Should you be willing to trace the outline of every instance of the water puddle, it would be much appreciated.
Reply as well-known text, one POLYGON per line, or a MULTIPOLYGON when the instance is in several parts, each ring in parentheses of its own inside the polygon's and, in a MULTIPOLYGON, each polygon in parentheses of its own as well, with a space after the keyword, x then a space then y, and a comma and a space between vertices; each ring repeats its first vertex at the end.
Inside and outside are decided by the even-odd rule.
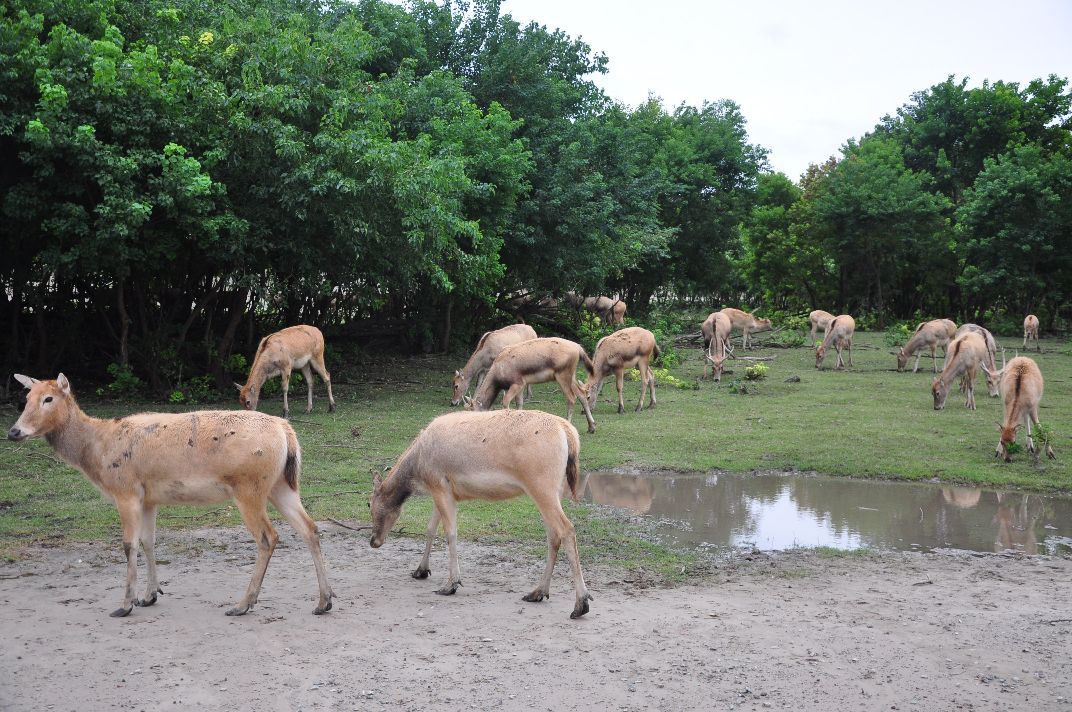
POLYGON ((843 549, 866 548, 927 551, 944 548, 988 552, 1016 551, 1028 554, 1072 554, 1072 498, 951 486, 781 474, 740 475, 720 474, 638 473, 594 472, 587 479, 586 499, 651 518, 656 535, 672 544, 691 547, 753 547, 764 550, 825 546, 843 549))

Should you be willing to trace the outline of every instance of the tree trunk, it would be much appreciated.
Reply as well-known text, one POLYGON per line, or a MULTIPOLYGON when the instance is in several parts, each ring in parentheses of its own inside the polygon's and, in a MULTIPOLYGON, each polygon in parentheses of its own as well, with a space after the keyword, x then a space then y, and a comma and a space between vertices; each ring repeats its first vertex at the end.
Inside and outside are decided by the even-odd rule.
POLYGON ((120 280, 117 286, 117 305, 120 322, 120 334, 119 338, 120 354, 120 366, 126 368, 129 364, 129 325, 130 321, 125 300, 125 280, 120 280))

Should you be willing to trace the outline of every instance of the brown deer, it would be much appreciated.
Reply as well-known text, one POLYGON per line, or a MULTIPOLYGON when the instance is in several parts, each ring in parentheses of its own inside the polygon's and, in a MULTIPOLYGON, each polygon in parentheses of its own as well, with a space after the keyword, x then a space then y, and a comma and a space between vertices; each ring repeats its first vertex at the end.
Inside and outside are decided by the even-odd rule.
POLYGON ((457 412, 438 417, 423 429, 385 479, 375 478, 370 510, 373 531, 369 545, 379 549, 399 516, 403 503, 414 493, 430 494, 435 506, 428 525, 425 553, 412 578, 423 579, 430 575, 429 560, 434 537, 441 521, 446 536, 449 560, 448 578, 437 594, 453 595, 462 583, 457 552, 457 501, 470 499, 501 500, 527 494, 536 505, 547 529, 548 561, 540 584, 522 600, 536 603, 550 597, 550 586, 559 548, 563 546, 570 563, 576 596, 571 619, 588 613, 590 596, 581 569, 574 526, 564 513, 560 499, 567 491, 577 500, 579 438, 576 429, 563 418, 539 411, 502 410, 490 412, 457 412))
POLYGON ((615 374, 618 397, 618 414, 624 413, 625 409, 623 397, 624 373, 626 369, 637 367, 640 373, 641 392, 640 399, 635 408, 635 412, 639 412, 643 407, 646 391, 650 390, 650 407, 656 407, 655 380, 649 369, 651 358, 659 356, 661 352, 652 333, 642 327, 628 327, 605 337, 598 342, 593 358, 594 372, 587 385, 589 405, 594 408, 604 380, 611 373, 615 374))
POLYGON ((949 319, 938 319, 919 324, 916 330, 905 345, 897 353, 897 370, 902 373, 909 358, 914 354, 916 359, 912 373, 918 372, 919 362, 924 348, 929 348, 932 356, 932 372, 937 374, 936 359, 936 351, 937 347, 947 348, 948 344, 956 335, 956 324, 949 319))
POLYGON ((253 575, 244 596, 226 615, 243 615, 257 603, 263 577, 278 540, 265 506, 269 500, 304 539, 313 556, 319 587, 319 600, 314 615, 331 610, 333 593, 329 585, 316 527, 302 505, 299 493, 301 451, 294 431, 285 420, 257 412, 227 411, 200 411, 181 414, 146 413, 106 420, 89 417, 79 408, 67 379, 62 373, 53 381, 39 381, 19 374, 14 377, 30 391, 23 413, 7 435, 13 441, 43 436, 64 461, 83 472, 95 487, 114 502, 121 518, 123 547, 127 562, 126 586, 120 607, 110 616, 125 617, 137 606, 153 606, 161 590, 158 582, 154 550, 157 509, 160 505, 217 503, 233 499, 256 543, 257 555, 253 575), (143 599, 135 596, 139 543, 146 555, 148 582, 143 599))
POLYGON ((816 350, 816 368, 821 370, 827 352, 831 345, 836 349, 837 357, 835 368, 840 369, 844 367, 845 363, 842 357, 843 348, 848 350, 848 366, 852 366, 851 354, 852 350, 852 343, 855 327, 855 321, 850 315, 844 314, 836 317, 832 320, 822 343, 816 350))
POLYGON ((582 307, 591 313, 599 317, 603 323, 612 325, 616 328, 623 325, 627 307, 626 303, 619 298, 615 299, 606 296, 582 297, 574 292, 566 292, 566 299, 576 308, 582 307))
MULTIPOLYGON (((1005 422, 997 426, 1000 433, 1000 439, 994 457, 1003 457, 1006 462, 1011 462, 1010 446, 1016 441, 1017 433, 1022 426, 1026 426, 1028 449, 1037 462, 1039 455, 1032 436, 1032 424, 1039 425, 1038 408, 1043 394, 1044 384, 1042 375, 1037 365, 1032 359, 1025 357, 1016 357, 1007 363, 996 375, 1000 376, 1000 385, 1005 411, 1005 422)), ((1046 442, 1046 453, 1049 458, 1056 459, 1052 446, 1046 442)))
POLYGON ((703 378, 707 377, 708 364, 712 367, 712 375, 715 382, 720 382, 725 359, 734 353, 730 341, 730 335, 732 328, 732 324, 727 316, 721 312, 712 312, 700 327, 704 337, 704 354, 705 360, 703 378))
POLYGON ((1027 349, 1027 345, 1029 338, 1034 340, 1037 352, 1041 352, 1039 345, 1039 321, 1036 315, 1030 314, 1024 318, 1024 339, 1022 348, 1027 349))
POLYGON ((966 407, 970 410, 975 410, 974 385, 977 369, 988 361, 989 351, 983 336, 973 331, 967 331, 950 343, 943 370, 939 376, 933 380, 932 391, 935 410, 942 410, 945 405, 951 385, 956 378, 961 378, 966 394, 966 407))
POLYGON ((817 345, 817 340, 816 338, 818 329, 822 329, 824 333, 824 338, 831 322, 834 318, 834 314, 821 310, 813 310, 809 315, 810 330, 812 345, 814 349, 817 345))
POLYGON ((530 326, 523 324, 516 324, 486 332, 479 341, 473 353, 463 368, 454 372, 451 406, 458 406, 467 392, 472 379, 485 373, 501 350, 506 346, 537 338, 535 330, 530 326))
POLYGON ((534 339, 505 347, 494 360, 472 399, 465 398, 467 408, 477 411, 484 411, 489 409, 500 392, 504 391, 503 406, 508 409, 511 403, 527 385, 556 380, 568 401, 567 419, 572 420, 575 403, 579 396, 588 425, 588 433, 595 433, 595 422, 589 407, 586 393, 587 387, 579 383, 576 376, 577 364, 581 361, 589 375, 594 374, 594 364, 579 344, 561 338, 551 337, 534 339))
POLYGON ((750 334, 763 331, 770 330, 772 326, 771 319, 757 319, 751 314, 735 308, 723 308, 721 313, 728 317, 732 325, 732 328, 740 330, 742 334, 742 338, 743 348, 747 349, 750 345, 750 334))
POLYGON ((290 375, 293 370, 300 369, 308 385, 308 399, 306 412, 311 412, 313 405, 313 386, 312 369, 316 371, 326 384, 329 402, 329 412, 335 412, 335 403, 332 392, 331 379, 324 362, 325 341, 322 332, 315 327, 306 324, 286 328, 262 339, 259 345, 245 385, 234 384, 239 391, 240 404, 247 410, 257 410, 260 391, 266 380, 281 375, 284 407, 284 418, 289 418, 289 404, 288 399, 290 375))
MULTIPOLYGON (((988 392, 991 397, 999 397, 999 382, 990 374, 997 372, 996 360, 997 346, 996 341, 991 332, 985 328, 972 323, 967 323, 960 326, 955 333, 957 338, 968 332, 974 332, 983 337, 987 348, 987 356, 985 364, 991 372, 984 372, 988 388, 988 392)), ((1004 348, 1003 353, 1003 363, 1004 361, 1004 348)))

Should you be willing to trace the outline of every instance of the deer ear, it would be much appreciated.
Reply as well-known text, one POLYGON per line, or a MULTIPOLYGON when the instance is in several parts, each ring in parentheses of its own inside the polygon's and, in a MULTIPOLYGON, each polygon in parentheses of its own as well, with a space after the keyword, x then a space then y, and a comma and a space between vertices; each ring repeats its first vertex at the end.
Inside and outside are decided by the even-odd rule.
POLYGON ((453 374, 457 377, 461 376, 460 370, 456 370, 453 374))
POLYGON ((70 383, 64 374, 60 373, 57 377, 56 381, 62 392, 66 395, 70 395, 71 393, 70 383))
POLYGON ((31 389, 33 385, 39 382, 38 380, 21 374, 13 374, 14 378, 18 382, 22 385, 27 389, 31 389))
POLYGON ((240 393, 243 389, 243 385, 236 383, 238 382, 233 382, 233 384, 240 393))

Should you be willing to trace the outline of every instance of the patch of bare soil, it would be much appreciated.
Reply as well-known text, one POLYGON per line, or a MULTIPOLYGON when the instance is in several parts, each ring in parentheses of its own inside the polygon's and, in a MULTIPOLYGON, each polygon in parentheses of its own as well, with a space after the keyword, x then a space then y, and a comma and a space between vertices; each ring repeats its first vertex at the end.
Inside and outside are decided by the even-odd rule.
POLYGON ((590 615, 570 621, 573 596, 565 562, 558 564, 551 601, 535 604, 520 601, 538 579, 543 562, 502 549, 464 542, 459 546, 464 586, 451 598, 433 594, 445 571, 445 552, 437 546, 430 580, 410 578, 424 545, 420 540, 392 538, 381 550, 370 550, 365 535, 324 524, 324 548, 337 601, 330 615, 312 616, 317 586, 309 553, 284 525, 283 544, 271 562, 258 606, 244 618, 223 616, 247 585, 255 549, 242 530, 162 531, 157 549, 166 593, 154 607, 137 609, 125 620, 107 617, 120 601, 123 567, 117 545, 97 544, 35 550, 27 560, 0 566, 0 710, 471 709, 541 710, 728 709, 851 710, 1072 709, 1072 559, 1018 558, 961 554, 893 554, 829 559, 808 552, 730 557, 701 585, 642 589, 619 572, 587 570, 594 599, 590 615))

